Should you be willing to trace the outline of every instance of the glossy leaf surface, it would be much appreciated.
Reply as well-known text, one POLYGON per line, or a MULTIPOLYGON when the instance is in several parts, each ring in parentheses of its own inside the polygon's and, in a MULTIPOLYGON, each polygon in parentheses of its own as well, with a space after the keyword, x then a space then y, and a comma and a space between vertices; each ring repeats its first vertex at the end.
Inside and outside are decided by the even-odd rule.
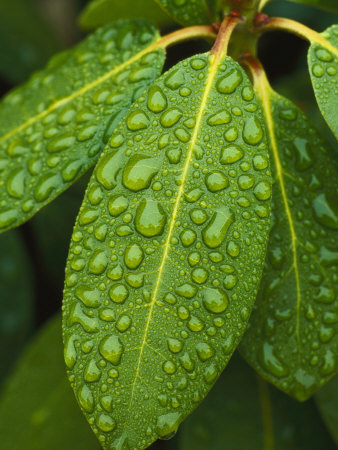
POLYGON ((1 447, 5 449, 18 450, 61 450, 98 450, 100 447, 90 428, 83 417, 74 398, 66 376, 62 352, 61 323, 59 315, 47 324, 26 349, 13 374, 8 381, 0 398, 0 425, 1 447))
POLYGON ((216 4, 218 4, 217 0, 197 0, 193 2, 189 0, 154 0, 177 22, 183 25, 210 24, 218 20, 217 17, 216 4))
POLYGON ((0 322, 0 382, 6 376, 11 368, 14 361, 27 339, 31 331, 33 323, 33 303, 34 295, 33 290, 32 275, 29 258, 19 232, 13 230, 5 236, 0 236, 0 303, 1 307, 0 322))
POLYGON ((152 0, 137 0, 136 2, 133 0, 92 0, 86 7, 80 16, 79 21, 80 26, 85 29, 89 29, 96 28, 122 18, 123 19, 134 17, 139 18, 144 18, 150 20, 160 26, 171 24, 171 20, 165 12, 152 0))
POLYGON ((178 450, 224 450, 229 445, 230 450, 241 450, 245 449, 256 450, 268 449, 279 450, 303 450, 334 449, 334 445, 312 400, 301 404, 285 395, 260 378, 235 354, 227 367, 208 396, 195 412, 183 423, 178 434, 178 450))
POLYGON ((18 83, 24 81, 33 71, 42 67, 46 62, 56 51, 60 50, 60 45, 50 28, 42 20, 35 8, 34 2, 18 0, 1 0, 0 5, 0 74, 12 83, 18 83))
POLYGON ((323 418, 335 441, 338 445, 338 376, 336 376, 331 380, 316 393, 316 401, 323 418))
POLYGON ((336 13, 338 12, 338 4, 336 0, 292 0, 293 2, 300 3, 311 6, 329 11, 336 13))
POLYGON ((336 137, 338 138, 338 52, 338 25, 333 25, 321 34, 324 40, 321 44, 313 42, 310 47, 308 54, 308 61, 309 69, 314 90, 318 105, 326 121, 336 137))
POLYGON ((64 296, 64 325, 65 357, 72 386, 87 417, 105 449, 145 448, 158 437, 165 438, 174 434, 180 423, 197 405, 207 393, 234 351, 245 328, 257 291, 263 265, 269 228, 271 185, 266 138, 261 113, 248 78, 238 64, 229 58, 219 63, 218 58, 205 53, 183 61, 161 77, 134 104, 113 134, 96 167, 74 229, 67 266, 64 296))
POLYGON ((164 56, 164 49, 158 49, 154 43, 159 39, 158 32, 146 21, 134 20, 120 22, 100 29, 73 50, 60 54, 53 58, 45 70, 37 74, 27 83, 6 96, 0 105, 1 134, 0 139, 0 165, 1 173, 0 196, 0 232, 25 222, 42 207, 63 191, 86 171, 97 159, 103 144, 140 89, 144 89, 161 72, 164 56))
POLYGON ((264 109, 269 130, 272 153, 271 158, 274 178, 272 224, 265 267, 256 304, 241 346, 241 351, 248 361, 264 377, 284 391, 300 400, 308 398, 337 371, 338 335, 337 295, 338 291, 338 178, 337 155, 321 137, 303 113, 291 102, 273 91, 264 79, 257 87, 264 109))

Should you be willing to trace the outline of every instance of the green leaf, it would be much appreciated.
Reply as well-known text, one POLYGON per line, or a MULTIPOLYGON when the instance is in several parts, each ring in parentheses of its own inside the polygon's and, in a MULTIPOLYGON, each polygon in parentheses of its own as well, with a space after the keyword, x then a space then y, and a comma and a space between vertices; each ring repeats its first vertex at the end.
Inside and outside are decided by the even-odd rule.
POLYGON ((26 221, 45 205, 66 189, 96 161, 103 145, 135 96, 148 85, 160 74, 164 60, 164 50, 160 46, 158 33, 152 25, 142 20, 133 20, 118 22, 100 29, 73 50, 55 56, 45 70, 37 74, 26 84, 5 97, 0 106, 0 121, 1 125, 0 150, 1 185, 0 190, 0 231, 5 231, 26 221))
POLYGON ((79 24, 84 29, 93 29, 121 18, 141 17, 150 20, 160 26, 166 26, 171 23, 170 19, 156 3, 152 0, 137 0, 136 2, 133 0, 109 0, 92 0, 86 7, 79 17, 79 24))
POLYGON ((250 83, 243 69, 228 56, 223 61, 218 53, 198 55, 181 62, 160 78, 138 99, 114 132, 96 167, 74 229, 66 271, 66 285, 64 293, 64 332, 66 361, 72 386, 89 421, 106 449, 146 447, 158 437, 167 438, 175 432, 181 422, 205 396, 225 366, 243 334, 257 291, 263 265, 269 228, 271 191, 267 144, 260 111, 250 83))
POLYGON ((333 444, 312 400, 304 404, 300 404, 274 388, 259 377, 235 354, 213 389, 198 409, 183 423, 178 435, 178 450, 225 450, 225 443, 229 443, 230 450, 241 450, 245 449, 256 450, 268 449, 279 450, 303 450, 333 449, 333 444))
POLYGON ((335 136, 338 138, 338 87, 338 25, 333 25, 319 35, 323 38, 320 42, 312 42, 308 54, 308 61, 309 69, 314 90, 317 101, 322 114, 335 136))
POLYGON ((307 5, 322 9, 336 13, 338 12, 338 5, 337 0, 289 0, 298 3, 306 4, 307 5))
POLYGON ((62 353, 61 326, 61 321, 58 315, 43 328, 26 349, 15 371, 9 379, 0 399, 0 425, 1 445, 4 449, 19 450, 61 450, 98 450, 100 446, 80 412, 72 393, 66 376, 62 353))
POLYGON ((155 0, 175 21, 183 25, 187 25, 210 24, 218 20, 219 20, 217 7, 219 3, 217 0, 196 0, 192 2, 188 0, 155 0))
POLYGON ((255 86, 262 102, 269 131, 272 154, 272 167, 274 176, 272 225, 265 267, 255 308, 251 316, 248 329, 241 344, 241 351, 249 363, 264 377, 280 389, 300 400, 305 400, 332 377, 337 370, 338 334, 336 309, 337 305, 338 231, 338 210, 337 206, 338 178, 337 155, 321 137, 304 114, 291 102, 275 93, 263 75, 255 86))
POLYGON ((48 59, 54 53, 60 49, 60 44, 47 25, 42 21, 34 7, 34 2, 18 0, 1 0, 0 5, 0 74, 13 83, 18 83, 23 81, 30 75, 32 71, 42 67, 48 59))
POLYGON ((338 376, 336 376, 316 393, 316 401, 323 418, 335 441, 338 445, 338 376))
POLYGON ((18 353, 26 342, 27 338, 31 331, 33 323, 33 296, 32 273, 28 256, 20 235, 18 232, 13 230, 5 236, 0 236, 0 289, 1 293, 0 338, 0 382, 7 375, 18 353))

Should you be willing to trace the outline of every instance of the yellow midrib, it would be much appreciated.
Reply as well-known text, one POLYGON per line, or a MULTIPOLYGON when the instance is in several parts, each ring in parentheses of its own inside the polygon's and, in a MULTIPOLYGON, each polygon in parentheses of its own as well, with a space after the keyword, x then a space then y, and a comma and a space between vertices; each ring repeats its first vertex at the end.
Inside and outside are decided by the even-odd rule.
MULTIPOLYGON (((136 370, 134 381, 132 388, 127 417, 128 418, 130 409, 132 405, 134 393, 142 361, 144 349, 147 344, 146 342, 154 308, 161 283, 165 265, 167 261, 170 248, 170 243, 176 223, 176 219, 183 194, 193 152, 198 136, 203 115, 216 73, 218 65, 219 59, 222 56, 217 54, 211 56, 213 59, 210 64, 208 79, 203 96, 201 100, 199 111, 196 121, 196 123, 189 147, 186 158, 186 162, 183 170, 182 179, 177 195, 170 221, 170 225, 166 241, 164 245, 164 249, 162 258, 158 273, 156 284, 154 288, 149 310, 142 343, 140 349, 141 349, 138 360, 136 370)), ((123 427, 125 428, 127 420, 127 418, 123 427)))
POLYGON ((270 98, 273 94, 269 84, 264 75, 261 75, 256 78, 257 82, 256 86, 259 90, 258 94, 261 99, 266 120, 272 149, 276 168, 277 175, 287 218, 290 230, 292 248, 293 262, 293 266, 295 274, 297 300, 296 305, 296 335, 299 352, 300 357, 301 350, 300 329, 299 331, 300 321, 301 289, 300 288, 299 272, 297 258, 297 238, 289 205, 283 176, 282 166, 279 157, 278 148, 274 131, 274 125, 272 115, 270 98))
POLYGON ((49 114, 53 111, 82 95, 104 82, 119 72, 125 69, 128 65, 132 64, 136 61, 141 58, 146 54, 151 52, 161 47, 162 40, 159 35, 157 38, 149 47, 147 47, 140 52, 136 54, 128 60, 117 67, 113 69, 99 78, 76 91, 72 95, 63 98, 54 103, 48 108, 40 113, 32 117, 0 138, 0 144, 1 144, 13 136, 49 114))

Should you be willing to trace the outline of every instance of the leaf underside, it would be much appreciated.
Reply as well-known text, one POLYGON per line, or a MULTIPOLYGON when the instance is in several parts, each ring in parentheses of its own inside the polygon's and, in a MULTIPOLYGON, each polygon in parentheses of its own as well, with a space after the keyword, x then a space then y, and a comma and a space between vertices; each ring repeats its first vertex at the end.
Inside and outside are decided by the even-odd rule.
POLYGON ((109 23, 121 18, 129 18, 134 17, 139 18, 141 17, 150 20, 160 26, 167 26, 173 22, 171 20, 168 16, 154 0, 137 0, 136 2, 133 0, 109 0, 92 0, 85 8, 82 12, 79 18, 79 23, 82 28, 87 29, 92 29, 109 23))
POLYGON ((338 339, 338 296, 338 178, 337 155, 321 137, 304 114, 291 102, 272 91, 267 85, 262 95, 267 120, 273 123, 271 142, 272 155, 273 193, 272 225, 264 271, 258 297, 240 348, 247 361, 265 378, 282 390, 300 400, 305 400, 333 376, 337 369, 338 339))
POLYGON ((224 450, 226 442, 231 443, 230 450, 241 450, 245 449, 256 450, 268 449, 281 450, 313 450, 332 448, 332 441, 312 401, 301 404, 285 395, 263 380, 235 354, 224 372, 206 399, 200 406, 182 425, 178 434, 178 450, 224 450))
POLYGON ((183 0, 179 1, 175 0, 153 0, 156 2, 177 22, 183 25, 188 25, 209 24, 215 22, 217 17, 214 4, 218 4, 217 0, 197 0, 193 2, 183 0))
POLYGON ((172 436, 180 423, 205 396, 225 366, 243 334, 256 294, 263 266, 269 228, 271 191, 267 144, 260 111, 249 80, 240 66, 228 57, 218 65, 212 55, 204 54, 183 61, 161 77, 140 97, 114 132, 98 163, 90 183, 74 229, 66 271, 63 320, 66 362, 71 383, 81 406, 105 449, 146 448, 155 440, 172 436))
POLYGON ((335 441, 338 445, 338 376, 336 376, 331 380, 323 387, 316 393, 316 401, 323 418, 335 441))
POLYGON ((338 137, 338 25, 333 25, 320 34, 327 42, 326 46, 316 43, 312 43, 309 49, 308 56, 308 64, 313 87, 318 105, 322 114, 337 139, 338 137))
POLYGON ((60 450, 99 450, 100 446, 94 435, 82 415, 75 400, 66 376, 62 353, 61 320, 59 314, 47 324, 28 346, 2 392, 0 404, 0 424, 1 448, 15 450, 60 450))
POLYGON ((53 58, 45 70, 33 76, 29 82, 6 96, 0 105, 1 134, 0 139, 0 232, 19 225, 26 221, 45 205, 51 201, 91 167, 97 159, 107 137, 130 105, 134 97, 160 74, 164 60, 164 51, 151 45, 160 38, 155 28, 143 19, 119 22, 100 29, 73 50, 60 54, 53 58))

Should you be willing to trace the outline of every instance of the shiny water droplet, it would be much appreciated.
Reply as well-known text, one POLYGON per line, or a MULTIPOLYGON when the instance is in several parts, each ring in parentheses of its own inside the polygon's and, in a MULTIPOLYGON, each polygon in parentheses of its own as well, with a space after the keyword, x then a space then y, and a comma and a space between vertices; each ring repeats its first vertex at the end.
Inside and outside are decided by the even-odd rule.
POLYGON ((75 291, 75 295, 82 301, 85 306, 90 307, 97 308, 101 303, 100 297, 100 293, 97 289, 89 287, 82 285, 81 285, 77 287, 75 291))
POLYGON ((168 128, 172 127, 174 125, 179 121, 183 114, 182 111, 177 108, 173 108, 168 109, 161 115, 160 122, 163 127, 168 128))
POLYGON ((209 223, 202 233, 203 240, 206 245, 210 248, 215 248, 221 245, 224 240, 228 230, 231 225, 234 221, 235 217, 233 213, 230 209, 226 207, 222 207, 217 210, 213 215, 209 223))
POLYGON ((228 187, 229 185, 229 181, 226 175, 220 171, 213 171, 206 176, 205 181, 207 187, 209 191, 213 192, 218 192, 228 187))
POLYGON ((100 275, 101 274, 106 270, 108 263, 108 258, 106 252, 101 250, 96 250, 92 256, 89 261, 88 268, 90 272, 96 275, 100 275))
POLYGON ((164 440, 171 439, 176 433, 180 423, 182 420, 182 414, 179 412, 174 412, 172 413, 167 413, 158 417, 156 427, 156 431, 159 437, 164 440))
POLYGON ((145 129, 148 127, 150 122, 148 116, 141 110, 136 110, 129 114, 129 115, 127 119, 127 125, 130 131, 137 131, 145 129))
POLYGON ((119 283, 112 286, 109 291, 109 295, 112 301, 116 303, 124 303, 130 293, 124 284, 119 283))
POLYGON ((115 196, 114 196, 109 200, 108 205, 109 212, 113 217, 117 217, 118 216, 127 210, 129 203, 128 198, 122 195, 117 195, 115 196))
POLYGON ((230 122, 232 118, 230 113, 228 111, 224 110, 223 110, 213 115, 208 118, 207 123, 212 126, 222 125, 226 124, 230 122))
POLYGON ((185 77, 184 72, 183 70, 179 68, 180 69, 175 69, 171 71, 170 71, 169 75, 165 78, 164 84, 169 88, 173 90, 175 90, 182 86, 185 82, 185 77))
POLYGON ((214 349, 207 343, 203 342, 204 343, 198 343, 195 348, 198 356, 201 361, 204 362, 211 358, 215 353, 214 349))
POLYGON ((124 348, 118 336, 113 335, 109 335, 102 339, 99 345, 99 349, 100 353, 106 360, 110 362, 114 365, 118 365, 120 362, 124 349, 124 348))
POLYGON ((316 219, 320 224, 332 229, 338 230, 338 204, 337 200, 333 198, 327 193, 322 193, 315 198, 312 204, 312 208, 316 219))
POLYGON ((181 352, 181 351, 183 348, 183 342, 177 339, 171 338, 170 337, 167 341, 168 347, 171 352, 175 354, 181 352))
POLYGON ((205 326, 202 320, 197 317, 192 315, 188 323, 188 327, 191 331, 196 332, 197 332, 201 331, 204 327, 205 326))
POLYGON ((168 159, 171 164, 177 164, 179 163, 181 159, 182 151, 180 148, 170 148, 166 151, 166 155, 168 159))
POLYGON ((9 195, 15 198, 20 198, 24 195, 25 189, 25 170, 20 167, 13 170, 12 170, 8 176, 7 183, 7 190, 9 195))
POLYGON ((263 136, 263 130, 260 122, 256 116, 252 116, 245 122, 243 130, 243 138, 246 143, 252 145, 256 145, 262 140, 263 136))
POLYGON ((116 185, 116 178, 122 167, 122 162, 123 154, 121 150, 115 150, 103 156, 100 160, 99 164, 97 165, 95 174, 98 181, 100 183, 107 189, 113 189, 116 185))
POLYGON ((241 190, 245 190, 249 189, 254 185, 255 179, 253 175, 251 174, 244 174, 246 175, 241 175, 238 179, 238 185, 241 190))
POLYGON ((192 298, 196 295, 197 291, 197 288, 194 286, 188 283, 184 283, 184 284, 179 286, 175 288, 175 293, 183 297, 191 299, 192 298))
POLYGON ((227 294, 223 290, 219 288, 206 288, 203 292, 203 303, 205 307, 209 312, 214 313, 221 313, 225 311, 227 307, 229 302, 227 294))
POLYGON ((167 216, 162 206, 159 202, 150 199, 144 198, 140 203, 137 209, 135 219, 135 227, 138 232, 142 235, 146 237, 152 237, 157 236, 162 234, 167 220, 167 216))
POLYGON ((109 432, 113 431, 116 427, 116 423, 114 419, 108 415, 103 413, 102 413, 100 414, 99 414, 96 420, 96 424, 101 431, 105 432, 109 432))
POLYGON ((196 284, 201 284, 205 283, 209 275, 207 271, 203 268, 197 268, 193 270, 191 275, 194 282, 198 283, 196 284))
POLYGON ((234 144, 230 144, 223 148, 221 152, 220 162, 223 164, 232 164, 238 161, 243 158, 244 154, 243 150, 238 145, 234 144))
POLYGON ((88 413, 92 413, 94 409, 95 404, 93 395, 90 389, 85 385, 83 385, 78 391, 78 400, 82 408, 88 413))
POLYGON ((149 187, 152 179, 157 173, 160 167, 160 160, 156 158, 152 158, 142 154, 138 154, 131 157, 124 168, 122 181, 125 187, 132 191, 136 192, 145 189, 149 187))
POLYGON ((240 70, 236 68, 234 68, 228 73, 223 77, 218 80, 216 86, 218 91, 223 94, 230 94, 234 92, 237 87, 242 81, 243 78, 240 70))
POLYGON ((124 259, 126 266, 130 269, 137 269, 142 262, 144 257, 144 253, 141 247, 137 244, 132 244, 127 247, 125 252, 124 259))
POLYGON ((181 232, 180 237, 182 243, 184 247, 188 247, 192 245, 195 241, 197 237, 196 233, 192 230, 188 229, 181 232))
POLYGON ((266 181, 261 181, 255 186, 254 190, 254 194, 257 199, 263 201, 268 200, 271 196, 271 188, 270 184, 266 181))
POLYGON ((284 377, 288 375, 289 371, 288 369, 276 355, 273 347, 270 343, 265 342, 258 351, 258 358, 263 367, 264 368, 273 375, 279 377, 284 377))
POLYGON ((121 332, 123 332, 127 331, 130 327, 132 323, 132 320, 130 316, 125 314, 120 316, 116 324, 116 328, 121 332))
POLYGON ((94 382, 98 381, 101 376, 101 372, 99 368, 97 366, 94 360, 89 360, 85 368, 84 374, 84 378, 86 382, 94 382))
POLYGON ((191 219, 194 224, 198 225, 202 225, 206 221, 208 217, 207 213, 203 210, 201 209, 195 208, 191 210, 189 214, 191 219))
POLYGON ((155 85, 149 88, 148 98, 148 102, 147 104, 149 109, 154 112, 157 113, 164 111, 167 107, 167 99, 160 87, 159 87, 155 85))

